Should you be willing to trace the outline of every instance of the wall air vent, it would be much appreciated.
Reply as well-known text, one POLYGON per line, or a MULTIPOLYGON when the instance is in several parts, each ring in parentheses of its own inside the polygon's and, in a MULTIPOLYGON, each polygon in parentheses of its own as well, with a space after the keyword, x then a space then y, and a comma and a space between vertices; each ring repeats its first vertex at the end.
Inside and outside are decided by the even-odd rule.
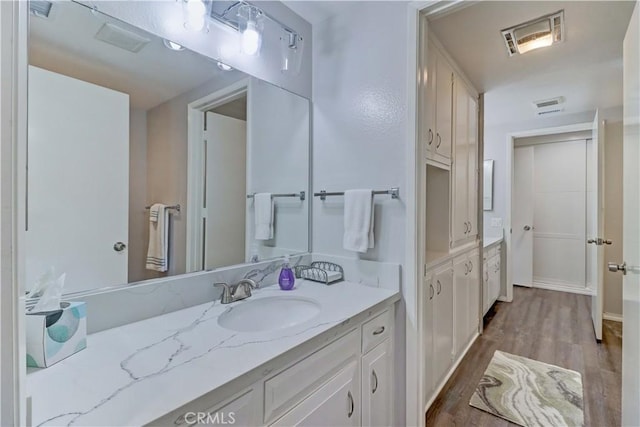
POLYGON ((549 46, 564 41, 564 10, 559 11, 506 29, 501 31, 510 57, 521 53, 522 54, 540 48, 549 46))
POLYGON ((133 53, 139 52, 144 46, 150 42, 150 40, 133 32, 109 23, 105 23, 96 34, 95 38, 108 44, 115 46, 133 53))
POLYGON ((538 116, 556 113, 563 111, 565 109, 562 105, 564 102, 564 97, 560 96, 561 97, 557 97, 533 102, 533 106, 538 116))

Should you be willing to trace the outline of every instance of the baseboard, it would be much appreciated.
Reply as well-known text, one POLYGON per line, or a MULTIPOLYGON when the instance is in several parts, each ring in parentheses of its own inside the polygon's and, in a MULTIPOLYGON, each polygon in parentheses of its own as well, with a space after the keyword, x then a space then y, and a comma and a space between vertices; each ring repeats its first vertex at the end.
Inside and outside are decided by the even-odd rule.
POLYGON ((618 322, 622 323, 623 321, 623 316, 619 314, 609 313, 605 312, 604 314, 603 312, 603 319, 606 320, 618 322))
POLYGON ((533 286, 534 288, 538 288, 548 290, 563 292, 579 294, 586 295, 594 295, 593 290, 586 288, 578 288, 571 286, 559 284, 553 284, 541 282, 534 281, 533 286))
POLYGON ((439 395, 444 387, 455 371, 472 346, 480 335, 476 332, 472 339, 469 342, 452 366, 441 382, 438 384, 424 408, 425 416, 428 410, 435 400, 439 395))

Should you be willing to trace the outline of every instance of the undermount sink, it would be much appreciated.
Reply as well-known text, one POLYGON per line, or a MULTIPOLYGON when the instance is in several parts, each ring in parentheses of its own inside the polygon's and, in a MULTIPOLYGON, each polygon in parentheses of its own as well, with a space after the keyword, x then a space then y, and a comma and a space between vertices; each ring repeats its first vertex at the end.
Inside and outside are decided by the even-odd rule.
POLYGON ((240 332, 256 332, 283 329, 302 323, 314 317, 320 312, 321 306, 313 300, 305 298, 288 296, 269 297, 241 302, 230 308, 219 316, 218 323, 221 327, 240 332))

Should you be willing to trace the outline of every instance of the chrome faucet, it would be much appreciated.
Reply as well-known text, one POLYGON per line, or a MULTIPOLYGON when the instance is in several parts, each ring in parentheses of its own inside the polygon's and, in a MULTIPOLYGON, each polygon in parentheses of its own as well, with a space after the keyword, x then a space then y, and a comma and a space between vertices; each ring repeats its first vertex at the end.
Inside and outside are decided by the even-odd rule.
POLYGON ((214 283, 214 287, 222 287, 223 289, 221 300, 221 304, 227 304, 244 299, 251 297, 251 290, 259 288, 259 286, 254 280, 250 279, 243 279, 234 285, 229 285, 226 283, 214 283))

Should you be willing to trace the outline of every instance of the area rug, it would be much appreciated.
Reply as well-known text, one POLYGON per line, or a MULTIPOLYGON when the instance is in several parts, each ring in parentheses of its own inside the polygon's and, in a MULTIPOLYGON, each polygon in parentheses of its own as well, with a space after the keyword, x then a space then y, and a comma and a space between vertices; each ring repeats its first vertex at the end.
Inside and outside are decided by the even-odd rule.
POLYGON ((516 424, 527 427, 542 426, 568 426, 575 427, 584 425, 583 396, 582 378, 580 373, 556 366, 503 352, 496 351, 470 401, 470 405, 516 424))

